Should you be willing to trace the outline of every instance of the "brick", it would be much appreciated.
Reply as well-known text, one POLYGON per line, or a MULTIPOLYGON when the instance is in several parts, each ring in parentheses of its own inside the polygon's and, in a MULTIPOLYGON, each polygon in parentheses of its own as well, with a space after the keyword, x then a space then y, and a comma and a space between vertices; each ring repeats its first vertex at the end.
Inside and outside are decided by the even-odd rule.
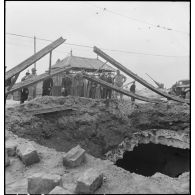
POLYGON ((6 144, 6 148, 8 156, 15 156, 16 153, 17 143, 16 143, 12 141, 7 141, 6 144))
POLYGON ((17 154, 21 159, 26 166, 27 166, 31 165, 40 161, 40 159, 37 153, 37 152, 31 143, 27 143, 23 144, 17 147, 16 152, 17 154))
POLYGON ((55 174, 37 173, 28 178, 28 187, 27 189, 28 193, 33 194, 47 194, 57 186, 61 185, 61 176, 55 174))
POLYGON ((66 189, 63 188, 59 186, 57 186, 48 194, 73 194, 71 192, 66 189))
POLYGON ((87 170, 78 178, 76 188, 76 193, 81 193, 79 194, 86 193, 91 194, 93 193, 102 185, 103 181, 103 174, 99 172, 99 171, 92 168, 91 168, 87 170))
POLYGON ((85 161, 85 150, 83 149, 78 145, 77 146, 73 148, 67 153, 65 155, 63 158, 63 165, 69 167, 76 167, 80 165, 81 165, 81 163, 85 161))
POLYGON ((5 167, 9 166, 10 164, 10 160, 7 154, 7 152, 5 152, 5 167))

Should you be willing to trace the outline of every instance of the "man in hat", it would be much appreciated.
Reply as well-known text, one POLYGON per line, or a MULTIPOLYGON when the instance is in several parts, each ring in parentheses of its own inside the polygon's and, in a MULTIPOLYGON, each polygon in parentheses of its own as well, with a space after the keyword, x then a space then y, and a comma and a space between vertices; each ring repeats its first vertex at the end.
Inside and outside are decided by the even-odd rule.
POLYGON ((61 92, 63 96, 67 96, 71 94, 72 80, 71 76, 70 75, 69 71, 66 71, 66 73, 64 77, 63 79, 62 77, 62 86, 61 84, 62 87, 61 92))
MULTIPOLYGON (((117 70, 117 73, 115 77, 114 78, 114 82, 115 86, 122 88, 124 83, 125 83, 127 78, 123 75, 121 74, 119 70, 117 70)), ((120 100, 122 100, 123 94, 120 93, 120 100)), ((119 93, 116 93, 116 99, 118 94, 119 93)))
MULTIPOLYGON (((28 98, 29 92, 28 88, 26 87, 21 89, 20 104, 24 103, 28 98)), ((25 76, 20 80, 23 81, 27 80, 30 74, 29 71, 27 71, 25 76)))
MULTIPOLYGON (((34 84, 30 86, 29 89, 29 95, 28 99, 30 100, 35 98, 36 96, 36 84, 34 84)), ((28 79, 32 79, 32 81, 34 77, 35 78, 37 76, 36 71, 37 70, 33 67, 31 70, 32 73, 28 76, 28 79)))
MULTIPOLYGON (((136 85, 135 86, 135 82, 134 80, 130 88, 130 92, 135 93, 136 85)), ((135 98, 133 97, 131 97, 132 104, 134 104, 135 100, 135 98)))

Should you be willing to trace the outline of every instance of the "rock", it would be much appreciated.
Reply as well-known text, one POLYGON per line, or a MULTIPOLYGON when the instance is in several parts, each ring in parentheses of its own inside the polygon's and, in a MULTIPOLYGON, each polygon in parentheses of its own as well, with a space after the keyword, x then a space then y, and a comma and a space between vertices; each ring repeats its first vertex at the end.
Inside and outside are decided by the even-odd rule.
POLYGON ((71 167, 75 167, 79 166, 83 161, 84 163, 85 157, 85 150, 83 149, 78 145, 77 146, 73 148, 67 153, 65 155, 63 158, 63 165, 66 166, 71 167))
POLYGON ((6 148, 8 156, 15 156, 16 152, 17 144, 15 142, 11 141, 7 141, 6 144, 6 148))
POLYGON ((6 167, 10 165, 10 160, 7 154, 7 153, 6 151, 5 160, 5 165, 6 167))
POLYGON ((57 186, 48 194, 72 194, 72 193, 68 191, 69 190, 63 188, 59 186, 57 186))
POLYGON ((77 181, 76 189, 76 193, 86 193, 91 194, 93 193, 102 185, 103 181, 103 173, 102 175, 99 171, 92 168, 88 169, 88 170, 84 172, 84 174, 79 177, 77 181))
POLYGON ((21 159, 26 166, 27 166, 31 165, 40 161, 40 159, 37 153, 37 152, 31 143, 27 143, 23 144, 17 147, 16 152, 17 154, 21 159))
POLYGON ((61 176, 53 174, 37 173, 28 178, 28 190, 27 188, 28 193, 33 194, 47 194, 57 186, 61 185, 61 176))

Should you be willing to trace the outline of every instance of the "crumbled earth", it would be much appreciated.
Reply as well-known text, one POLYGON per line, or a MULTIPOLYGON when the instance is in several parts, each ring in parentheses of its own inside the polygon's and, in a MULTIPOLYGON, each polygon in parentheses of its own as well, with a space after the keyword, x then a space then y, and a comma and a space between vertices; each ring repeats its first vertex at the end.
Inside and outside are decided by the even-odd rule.
POLYGON ((6 141, 11 141, 21 144, 27 141, 32 142, 40 157, 40 162, 27 167, 16 157, 10 157, 10 165, 6 169, 6 193, 27 193, 27 177, 38 172, 52 173, 61 175, 63 179, 63 187, 74 193, 76 181, 83 172, 89 168, 95 168, 104 174, 104 182, 101 188, 96 191, 96 193, 121 193, 189 193, 189 172, 184 173, 177 178, 173 178, 157 173, 151 177, 147 177, 126 171, 116 166, 110 160, 105 160, 107 152, 117 148, 125 139, 132 138, 132 134, 136 132, 142 132, 150 129, 154 132, 160 129, 165 129, 189 134, 190 124, 190 113, 188 105, 170 102, 166 104, 137 103, 133 107, 130 101, 104 100, 97 100, 85 98, 67 96, 69 97, 45 97, 37 98, 22 105, 6 108, 6 115, 5 119, 6 131, 6 141), (63 156, 72 148, 78 144, 87 151, 87 160, 83 165, 72 169, 68 169, 63 166, 62 161, 63 156), (33 115, 30 111, 34 109, 49 108, 53 106, 61 106, 68 107, 72 106, 74 109, 47 114, 33 115))
MULTIPOLYGON (((32 175, 36 173, 40 173, 55 174, 62 176, 62 186, 70 192, 74 193, 76 186, 76 181, 87 169, 92 168, 98 169, 100 173, 103 173, 104 181, 102 185, 95 193, 96 194, 140 194, 181 194, 185 194, 189 193, 189 172, 184 173, 177 178, 172 178, 159 173, 157 173, 151 177, 146 177, 134 173, 130 173, 114 165, 111 161, 107 160, 102 160, 94 157, 86 153, 86 159, 85 163, 78 167, 71 169, 64 167, 62 163, 62 158, 67 153, 63 152, 58 152, 54 149, 49 148, 42 146, 38 144, 33 141, 29 141, 35 148, 40 156, 41 160, 40 162, 27 167, 16 157, 10 157, 11 165, 7 167, 5 171, 6 179, 5 177, 6 187, 6 194, 27 194, 27 178, 32 175)), ((25 144, 28 140, 21 138, 6 130, 7 140, 16 142, 18 144, 25 144)))
POLYGON ((184 104, 171 103, 167 104, 153 104, 149 103, 132 105, 130 101, 104 100, 97 100, 85 98, 68 96, 69 97, 45 97, 37 98, 20 106, 11 107, 6 109, 6 130, 11 131, 20 137, 27 138, 47 147, 56 149, 57 151, 66 152, 72 148, 79 144, 90 154, 96 157, 105 158, 105 153, 115 148, 127 137, 131 137, 132 133, 152 129, 166 129, 185 132, 189 133, 190 121, 190 117, 189 106, 184 104), (69 110, 35 116, 28 112, 33 109, 45 108, 59 105, 64 106, 73 107, 77 110, 69 110))

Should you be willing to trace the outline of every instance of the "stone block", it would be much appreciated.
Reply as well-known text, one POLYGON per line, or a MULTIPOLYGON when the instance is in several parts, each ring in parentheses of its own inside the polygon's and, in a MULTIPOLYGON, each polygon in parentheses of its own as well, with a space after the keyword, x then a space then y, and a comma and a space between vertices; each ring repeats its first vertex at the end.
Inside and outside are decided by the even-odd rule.
POLYGON ((40 161, 40 159, 37 153, 37 152, 31 143, 24 143, 26 144, 19 145, 16 150, 17 155, 18 155, 26 166, 27 166, 31 165, 40 161))
POLYGON ((83 149, 78 145, 77 146, 73 148, 67 153, 65 155, 63 158, 63 165, 69 167, 75 167, 79 166, 83 161, 84 163, 85 157, 85 150, 83 149))
POLYGON ((7 154, 7 152, 5 152, 5 167, 9 166, 10 164, 10 160, 7 154))
POLYGON ((103 174, 98 171, 98 170, 91 168, 87 170, 78 178, 76 188, 76 193, 83 194, 91 194, 93 193, 102 185, 103 181, 103 174))
POLYGON ((8 156, 15 156, 16 153, 17 143, 14 143, 16 142, 9 140, 11 141, 7 141, 6 144, 6 149, 8 156))
POLYGON ((61 176, 55 174, 37 173, 28 178, 28 187, 27 189, 28 193, 33 194, 47 194, 57 186, 61 185, 61 176))
POLYGON ((68 191, 69 190, 63 188, 59 186, 57 186, 48 194, 72 194, 72 193, 68 191))

